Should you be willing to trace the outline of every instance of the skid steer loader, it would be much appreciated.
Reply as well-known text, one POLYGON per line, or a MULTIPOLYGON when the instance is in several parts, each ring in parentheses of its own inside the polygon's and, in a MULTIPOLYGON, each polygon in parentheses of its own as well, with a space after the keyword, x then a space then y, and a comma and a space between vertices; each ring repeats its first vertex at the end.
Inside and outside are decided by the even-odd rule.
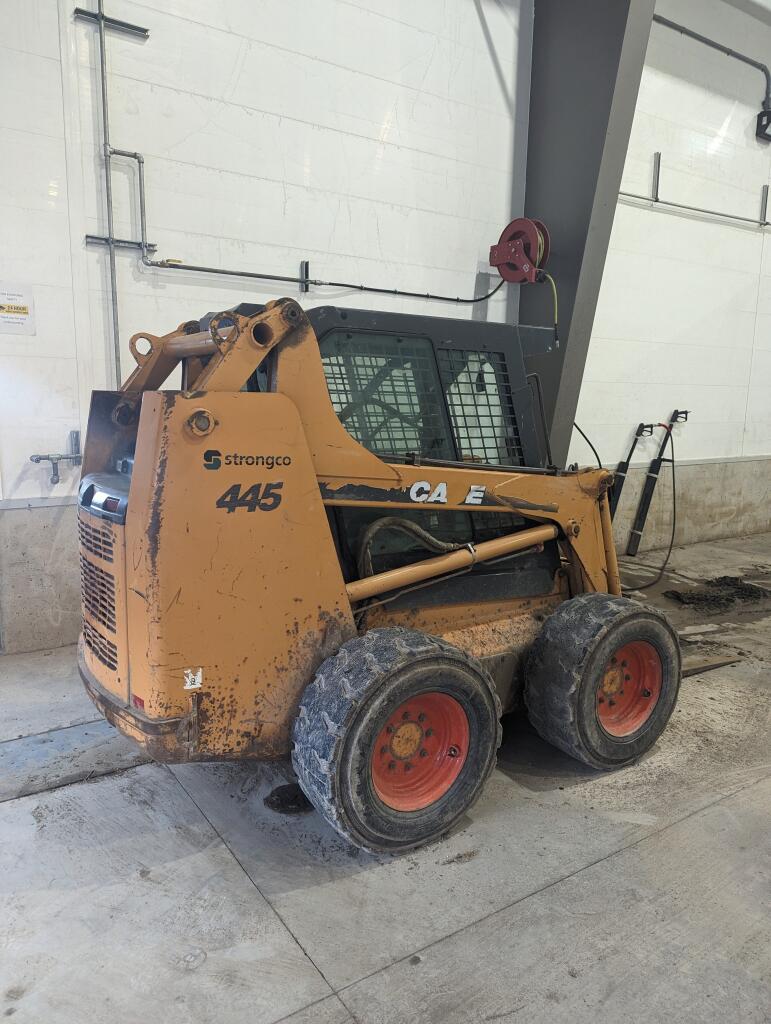
POLYGON ((601 468, 562 471, 547 464, 537 400, 526 371, 527 331, 507 325, 323 307, 304 312, 294 300, 282 299, 188 322, 163 337, 136 334, 129 343, 137 365, 119 392, 94 392, 78 499, 83 625, 78 663, 87 691, 106 718, 160 762, 291 758, 302 789, 331 826, 361 848, 396 853, 445 834, 478 797, 495 763, 502 714, 524 699, 532 724, 544 738, 588 765, 607 770, 634 762, 661 735, 677 699, 681 663, 676 635, 660 613, 622 597, 606 494, 613 476, 601 468), (182 373, 176 390, 159 390, 173 370, 182 373))

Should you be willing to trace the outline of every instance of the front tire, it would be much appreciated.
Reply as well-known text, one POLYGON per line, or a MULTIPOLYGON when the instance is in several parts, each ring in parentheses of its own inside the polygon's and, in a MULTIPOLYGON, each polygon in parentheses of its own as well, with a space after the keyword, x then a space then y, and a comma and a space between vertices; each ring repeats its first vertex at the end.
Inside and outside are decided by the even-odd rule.
POLYGON ((493 769, 500 740, 500 705, 491 679, 479 662, 438 638, 402 628, 374 629, 344 644, 336 655, 326 660, 304 692, 293 732, 292 763, 303 791, 327 822, 354 845, 376 852, 402 852, 435 840, 446 832, 472 807, 493 769))
POLYGON ((549 617, 531 649, 526 670, 525 700, 531 723, 545 740, 577 759, 598 769, 614 769, 631 763, 651 748, 664 730, 677 702, 681 672, 680 650, 677 635, 664 616, 657 610, 622 597, 592 592, 566 601, 549 617))

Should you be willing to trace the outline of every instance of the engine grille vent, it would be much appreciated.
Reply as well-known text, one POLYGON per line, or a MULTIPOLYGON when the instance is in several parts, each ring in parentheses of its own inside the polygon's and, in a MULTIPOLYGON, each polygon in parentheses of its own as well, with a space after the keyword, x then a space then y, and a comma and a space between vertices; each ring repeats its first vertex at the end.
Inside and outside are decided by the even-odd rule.
POLYGON ((80 541, 85 550, 107 562, 112 563, 114 556, 114 542, 113 535, 109 527, 94 525, 79 518, 78 522, 80 541))
POLYGON ((116 646, 84 620, 83 625, 83 638, 85 643, 100 662, 113 672, 117 669, 118 661, 118 654, 116 646))
POLYGON ((115 582, 113 576, 106 572, 89 561, 81 553, 80 560, 82 596, 83 609, 92 615, 94 619, 113 633, 116 633, 115 599, 115 582))

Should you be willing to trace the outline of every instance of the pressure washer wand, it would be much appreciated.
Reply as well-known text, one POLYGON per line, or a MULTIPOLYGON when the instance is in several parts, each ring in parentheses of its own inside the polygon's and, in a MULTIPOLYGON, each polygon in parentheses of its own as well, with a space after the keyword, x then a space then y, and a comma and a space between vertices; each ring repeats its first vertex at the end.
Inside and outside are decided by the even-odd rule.
POLYGON ((650 424, 640 423, 637 428, 628 453, 624 461, 619 462, 614 474, 614 483, 610 495, 610 511, 611 519, 613 518, 623 489, 630 463, 640 438, 644 436, 652 436, 656 424, 650 424))
POLYGON ((647 473, 640 500, 628 543, 626 554, 632 556, 637 554, 642 537, 644 527, 658 480, 662 463, 666 461, 665 452, 674 425, 679 422, 686 422, 690 411, 675 409, 668 423, 662 423, 656 424, 663 428, 665 432, 657 455, 651 462, 647 473))

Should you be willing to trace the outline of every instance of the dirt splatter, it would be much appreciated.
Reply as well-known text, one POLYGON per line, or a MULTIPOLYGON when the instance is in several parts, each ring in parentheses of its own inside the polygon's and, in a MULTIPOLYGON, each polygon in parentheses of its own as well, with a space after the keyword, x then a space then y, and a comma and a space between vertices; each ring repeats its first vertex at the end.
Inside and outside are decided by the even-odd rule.
POLYGON ((31 814, 36 823, 38 831, 42 831, 46 827, 47 821, 47 816, 46 809, 43 805, 39 804, 32 809, 31 814))
POLYGON ((478 856, 479 851, 475 849, 459 853, 441 862, 443 866, 466 863, 478 856))
POLYGON ((731 576, 718 576, 687 590, 678 590, 672 589, 664 591, 664 596, 681 604, 707 611, 722 611, 740 602, 757 602, 769 598, 769 592, 763 588, 744 581, 741 577, 731 576))

